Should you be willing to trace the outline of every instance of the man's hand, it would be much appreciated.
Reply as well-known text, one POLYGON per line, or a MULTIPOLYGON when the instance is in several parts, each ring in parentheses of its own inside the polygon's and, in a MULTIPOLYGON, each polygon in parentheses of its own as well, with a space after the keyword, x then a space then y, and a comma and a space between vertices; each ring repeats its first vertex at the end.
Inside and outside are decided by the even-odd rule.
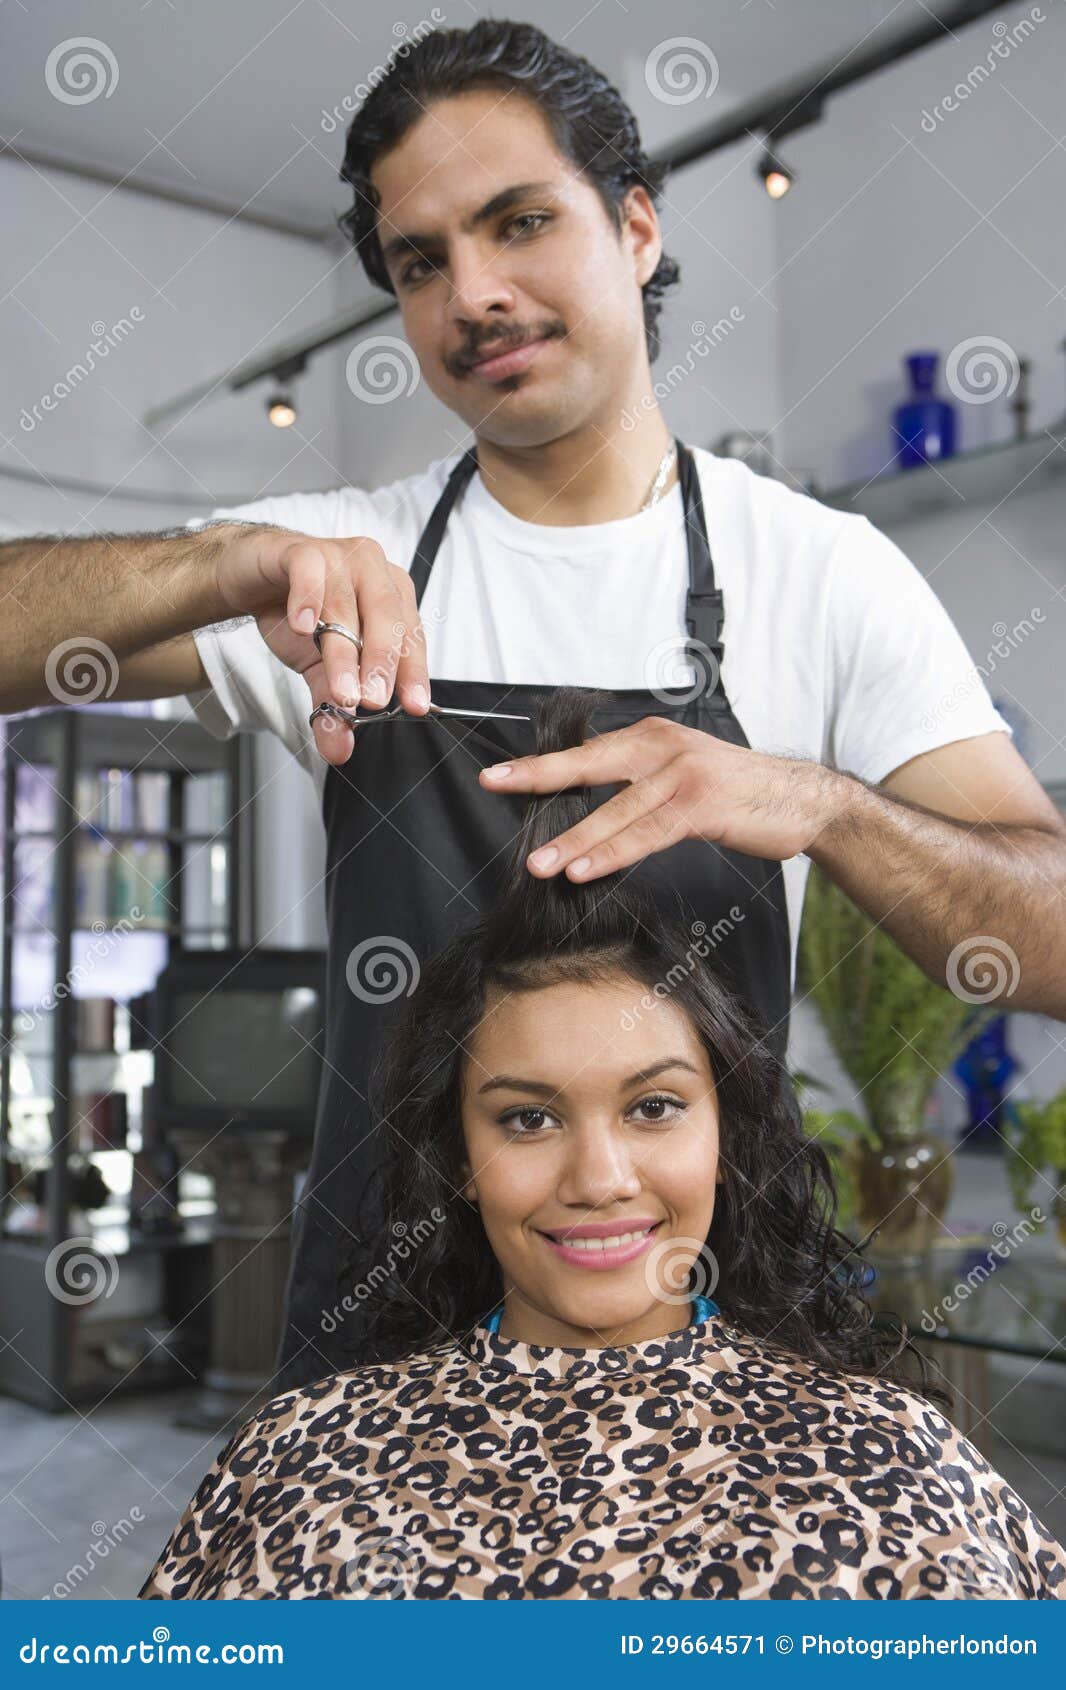
MULTIPOLYGON (((217 589, 222 600, 234 613, 254 615, 265 642, 280 660, 303 676, 309 687, 309 710, 329 701, 353 710, 360 703, 376 708, 387 705, 396 689, 404 709, 415 715, 426 714, 430 699, 424 634, 409 573, 388 561, 380 545, 371 538, 322 539, 261 525, 232 526, 217 562, 217 589), (312 637, 319 619, 341 623, 363 639, 361 651, 341 634, 324 633, 321 656, 312 637)), ((328 715, 317 719, 313 729, 320 754, 331 764, 346 763, 354 747, 353 729, 328 715)))
POLYGON ((623 729, 596 736, 577 747, 482 769, 479 778, 483 786, 510 792, 550 792, 572 787, 625 783, 622 790, 601 804, 589 816, 526 859, 531 872, 548 877, 565 869, 570 879, 587 880, 624 868, 685 838, 700 838, 759 858, 783 860, 806 850, 829 823, 845 815, 850 801, 848 777, 815 762, 758 753, 664 718, 649 717, 623 729))

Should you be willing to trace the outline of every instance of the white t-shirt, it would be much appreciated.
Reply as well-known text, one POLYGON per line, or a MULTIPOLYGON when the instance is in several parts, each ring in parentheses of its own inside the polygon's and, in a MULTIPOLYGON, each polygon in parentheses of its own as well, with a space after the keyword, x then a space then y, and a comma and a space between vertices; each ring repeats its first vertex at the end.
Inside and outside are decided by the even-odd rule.
MULTIPOLYGON (((808 757, 876 784, 911 757, 946 743, 1011 727, 995 708, 955 626, 928 583, 902 551, 863 516, 840 512, 728 458, 694 447, 716 580, 724 595, 722 685, 753 750, 808 757)), ((431 679, 627 688, 686 684, 693 671, 676 657, 683 639, 688 563, 679 483, 649 511, 606 523, 553 527, 518 519, 496 500, 476 472, 451 514, 420 605, 431 679)), ((305 681, 273 655, 252 618, 205 627, 194 636, 212 689, 189 698, 200 721, 219 738, 243 729, 277 733, 322 791, 327 769, 309 728, 310 694, 305 681)), ((291 494, 215 511, 187 527, 227 518, 265 522, 318 537, 373 537, 393 563, 410 569, 415 545, 460 451, 418 473, 369 491, 350 486, 315 494, 291 494)), ((804 854, 783 862, 795 974, 796 943, 809 860, 804 854)))

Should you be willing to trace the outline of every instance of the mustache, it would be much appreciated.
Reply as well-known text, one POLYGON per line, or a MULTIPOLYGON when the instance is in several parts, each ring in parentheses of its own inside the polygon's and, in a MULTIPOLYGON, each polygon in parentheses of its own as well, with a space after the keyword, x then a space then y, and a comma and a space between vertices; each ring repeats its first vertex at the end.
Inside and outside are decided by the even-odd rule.
POLYGON ((517 329, 504 333, 496 332, 491 335, 485 335, 464 347, 462 351, 449 357, 446 361, 450 372, 454 374, 467 373, 474 364, 484 358, 508 352, 531 341, 559 336, 565 333, 565 326, 557 322, 538 326, 527 330, 517 329))

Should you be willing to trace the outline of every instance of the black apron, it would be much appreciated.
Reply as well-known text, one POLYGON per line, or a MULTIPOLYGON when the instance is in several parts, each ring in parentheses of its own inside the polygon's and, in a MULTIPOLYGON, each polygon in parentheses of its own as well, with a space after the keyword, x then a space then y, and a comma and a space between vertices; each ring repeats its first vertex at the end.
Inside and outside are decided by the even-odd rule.
MULTIPOLYGON (((353 1364, 342 1347, 360 1313, 339 1310, 338 1272, 358 1225, 359 1199, 377 1155, 367 1094, 370 1067, 420 964, 476 920, 494 901, 529 795, 489 792, 477 780, 479 768, 534 751, 533 721, 430 718, 369 726, 359 733, 347 764, 328 767, 322 799, 327 845, 325 890, 328 938, 325 1063, 309 1170, 296 1211, 284 1323, 273 1389, 295 1389, 353 1364)), ((676 917, 680 895, 709 961, 743 998, 776 1055, 784 1056, 791 996, 791 951, 782 863, 740 854, 702 840, 682 840, 627 870, 676 917)), ((689 561, 686 613, 690 661, 708 684, 691 699, 692 687, 617 690, 591 718, 591 733, 610 731, 652 716, 670 717, 741 747, 749 744, 721 685, 723 594, 716 588, 696 464, 689 450, 677 442, 689 561)), ((554 687, 430 678, 431 698, 438 704, 532 715, 554 687)), ((418 543, 410 573, 420 602, 452 508, 478 466, 473 447, 457 462, 418 543)))

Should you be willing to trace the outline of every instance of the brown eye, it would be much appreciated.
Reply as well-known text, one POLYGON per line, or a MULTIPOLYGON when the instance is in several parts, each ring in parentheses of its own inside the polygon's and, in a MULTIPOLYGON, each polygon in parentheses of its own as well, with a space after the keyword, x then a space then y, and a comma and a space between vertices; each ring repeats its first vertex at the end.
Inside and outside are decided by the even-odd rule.
POLYGON ((652 1109, 664 1111, 650 1116, 646 1115, 642 1118, 646 1124, 660 1124, 674 1119, 673 1110, 684 1111, 684 1104, 680 1100, 663 1095, 657 1095, 641 1100, 635 1107, 639 1110, 652 1109))
POLYGON ((548 1114, 545 1110, 531 1106, 524 1107, 510 1111, 499 1117, 499 1125, 512 1126, 515 1136, 531 1135, 538 1130, 548 1114), (527 1122, 529 1117, 535 1117, 532 1123, 527 1122))

